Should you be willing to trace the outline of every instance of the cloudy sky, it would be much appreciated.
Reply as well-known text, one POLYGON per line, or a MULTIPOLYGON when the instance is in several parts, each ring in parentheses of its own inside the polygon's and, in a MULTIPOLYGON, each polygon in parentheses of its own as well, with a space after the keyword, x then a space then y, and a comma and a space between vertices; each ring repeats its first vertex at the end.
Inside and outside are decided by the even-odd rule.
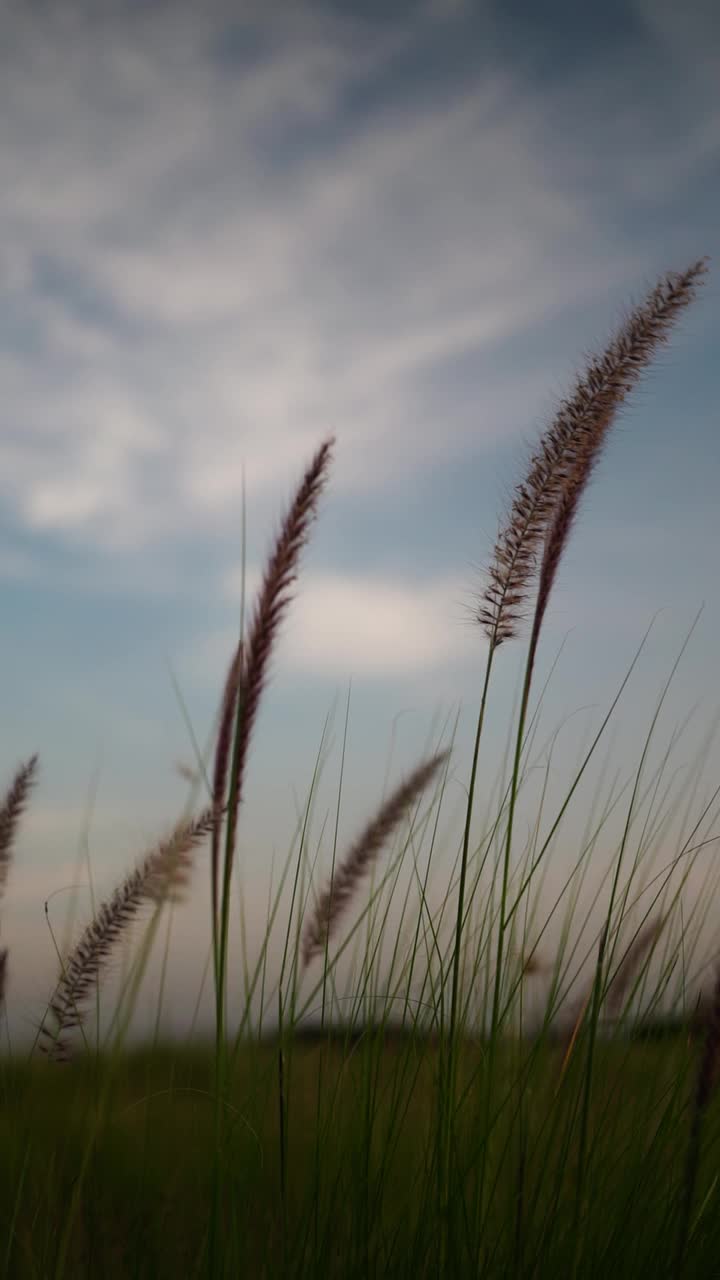
MULTIPOLYGON (((607 706, 651 618, 660 611, 628 697, 615 749, 620 764, 636 761, 657 695, 700 605, 705 607, 670 696, 666 733, 697 703, 700 737, 717 707, 718 485, 720 114, 720 23, 713 0, 613 0, 579 15, 574 4, 462 3, 232 5, 38 3, 4 3, 0 77, 0 375, 1 779, 34 750, 40 751, 40 777, 9 881, 2 928, 13 949, 13 998, 20 1022, 43 996, 54 963, 43 898, 75 880, 83 816, 93 793, 92 872, 106 889, 180 810, 187 790, 174 765, 194 758, 180 697, 200 742, 208 735, 239 622, 244 495, 248 586, 255 584, 277 523, 309 457, 328 433, 337 437, 333 469, 274 666, 249 772, 244 857, 261 886, 271 850, 287 851, 328 712, 336 706, 329 779, 336 786, 347 684, 352 679, 342 839, 378 799, 387 769, 394 779, 460 714, 452 776, 464 785, 486 645, 467 613, 494 541, 499 515, 531 445, 584 361, 660 274, 710 254, 710 279, 623 415, 590 491, 549 612, 539 668, 543 677, 566 639, 542 719, 548 734, 570 713, 607 706)), ((486 748, 493 772, 509 716, 523 646, 508 646, 499 659, 486 748)), ((202 889, 183 917, 190 969, 207 943, 202 889)))

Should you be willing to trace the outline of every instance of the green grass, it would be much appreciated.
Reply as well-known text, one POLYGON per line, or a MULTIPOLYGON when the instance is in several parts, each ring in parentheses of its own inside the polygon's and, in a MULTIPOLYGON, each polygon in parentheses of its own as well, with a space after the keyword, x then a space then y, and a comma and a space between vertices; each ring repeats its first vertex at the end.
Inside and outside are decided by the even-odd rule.
MULTIPOLYGON (((586 1160, 588 1170, 579 1222, 575 1221, 579 1138, 577 1086, 583 1072, 581 1044, 575 1065, 557 1092, 559 1048, 527 1045, 502 1045, 496 1063, 507 1093, 485 1152, 483 1081, 487 1044, 462 1045, 458 1054, 459 1113, 452 1168, 452 1268, 464 1274, 507 1275, 567 1276, 576 1265, 583 1276, 671 1275, 693 1058, 684 1036, 667 1044, 603 1043, 597 1046, 586 1160), (522 1240, 516 1237, 518 1170, 515 1141, 518 1082, 528 1070, 522 1240), (485 1201, 475 1210, 482 1164, 487 1165, 485 1201)), ((386 1042, 378 1033, 345 1045, 335 1039, 287 1050, 287 1201, 284 1221, 280 1197, 276 1044, 244 1045, 228 1082, 221 1205, 224 1275, 321 1274, 335 1276, 435 1276, 441 1243, 436 1216, 437 1141, 434 1122, 440 1046, 410 1036, 386 1042)), ((54 1071, 51 1063, 5 1064, 2 1071, 2 1221, 6 1276, 53 1276, 75 1180, 90 1148, 91 1170, 70 1234, 66 1274, 157 1277, 203 1274, 213 1177, 213 1055, 211 1046, 128 1053, 119 1060, 78 1057, 71 1070, 54 1071), (98 1083, 107 1088, 100 1113, 96 1109, 98 1083)), ((712 1194, 691 1240, 688 1274, 715 1274, 720 1233, 716 1199, 712 1194)), ((720 1115, 713 1107, 707 1125, 697 1207, 714 1187, 720 1115)))

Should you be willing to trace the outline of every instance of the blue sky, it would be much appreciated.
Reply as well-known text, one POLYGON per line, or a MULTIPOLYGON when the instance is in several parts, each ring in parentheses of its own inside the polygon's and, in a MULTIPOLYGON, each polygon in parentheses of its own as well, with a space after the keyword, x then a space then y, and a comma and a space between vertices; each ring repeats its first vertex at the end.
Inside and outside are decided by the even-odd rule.
MULTIPOLYGON (((328 768, 336 778, 346 683, 353 677, 344 834, 376 803, 398 714, 393 773, 418 758, 432 726, 461 708, 455 776, 464 779, 486 644, 466 616, 506 498, 537 435, 583 362, 660 274, 710 254, 711 277, 620 420, 586 501, 548 616, 540 667, 543 674, 569 631, 545 710, 547 731, 580 706, 606 706, 653 614, 662 609, 626 704, 616 759, 631 764, 662 681, 701 602, 706 606, 669 702, 669 729, 699 699, 698 741, 717 707, 720 294, 716 280, 720 194, 720 24, 714 3, 637 0, 578 11, 577 6, 430 1, 408 5, 7 5, 0 69, 3 193, 0 205, 0 372, 0 563, 3 732, 0 777, 37 749, 42 772, 9 882, 2 929, 13 948, 13 1007, 19 1023, 45 994, 54 959, 41 902, 72 879, 88 790, 100 770, 90 847, 98 885, 108 887, 176 814, 186 795, 174 762, 193 758, 167 665, 173 667, 200 739, 208 734, 237 627, 245 475, 249 586, 256 582, 272 533, 310 455, 329 432, 337 436, 335 460, 286 630, 278 646, 250 769, 244 835, 256 906, 263 898, 269 849, 286 850, 328 709, 337 699, 336 749, 328 768)), ((488 757, 498 759, 522 651, 502 651, 488 727, 488 757)), ((206 944, 204 885, 184 915, 188 973, 206 944)))

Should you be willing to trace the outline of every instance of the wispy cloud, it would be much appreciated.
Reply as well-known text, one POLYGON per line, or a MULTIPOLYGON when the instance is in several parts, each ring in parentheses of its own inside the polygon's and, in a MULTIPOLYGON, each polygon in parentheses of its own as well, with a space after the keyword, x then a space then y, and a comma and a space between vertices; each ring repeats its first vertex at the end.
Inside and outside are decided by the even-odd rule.
MULTIPOLYGON (((7 294, 1 337, 4 394, 0 494, 23 529, 91 539, 99 548, 139 548, 178 529, 202 535, 237 517, 243 462, 251 493, 274 494, 328 428, 341 438, 334 484, 340 489, 392 490, 411 473, 491 443, 513 426, 501 401, 512 372, 513 342, 557 314, 618 292, 645 264, 644 251, 620 234, 610 246, 572 182, 589 142, 578 137, 548 164, 558 103, 567 108, 569 89, 542 97, 505 65, 479 61, 477 75, 421 99, 396 76, 399 54, 427 40, 432 7, 407 26, 326 18, 302 6, 284 27, 251 8, 239 27, 212 5, 207 12, 159 8, 108 19, 109 28, 69 9, 39 18, 19 10, 0 79, 5 189, 0 225, 7 294), (483 414, 471 414, 458 387, 453 415, 442 390, 457 363, 470 353, 492 362, 483 414)), ((673 139, 656 140, 642 167, 673 183, 664 161, 684 165, 673 139)), ((619 155, 605 174, 611 184, 625 181, 619 155)))
MULTIPOLYGON (((280 660, 289 672, 308 672, 327 677, 413 677, 425 671, 434 671, 477 651, 477 637, 470 637, 462 624, 465 583, 454 576, 420 585, 388 577, 304 570, 291 609, 291 618, 279 644, 280 660)), ((227 627, 207 636, 185 655, 183 669, 201 680, 204 676, 215 684, 237 641, 237 628, 227 627)), ((225 592, 229 599, 240 600, 240 575, 234 571, 226 579, 225 592)), ((246 599, 249 608, 259 577, 257 570, 246 576, 246 599)))

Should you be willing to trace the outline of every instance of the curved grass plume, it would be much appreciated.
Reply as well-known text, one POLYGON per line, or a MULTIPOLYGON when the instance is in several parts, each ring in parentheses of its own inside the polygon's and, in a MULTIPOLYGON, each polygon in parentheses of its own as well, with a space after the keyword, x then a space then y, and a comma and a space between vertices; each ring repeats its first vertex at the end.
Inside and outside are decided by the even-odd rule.
MULTIPOLYGON (((12 847, 21 814, 26 805, 30 789, 35 780, 38 758, 36 753, 23 765, 19 767, 0 807, 0 899, 4 895, 12 854, 12 847)), ((0 1007, 4 1001, 7 970, 7 948, 0 948, 0 1007)))
POLYGON ((83 1022, 82 1005, 91 991, 113 947, 132 921, 144 901, 158 905, 171 900, 177 901, 180 891, 188 884, 194 850, 212 831, 218 817, 213 808, 194 819, 178 824, 170 836, 148 852, 100 907, 64 964, 62 976, 49 1007, 56 1023, 52 1032, 43 1026, 43 1045, 51 1058, 66 1061, 69 1055, 66 1033, 83 1022))
POLYGON ((449 752, 441 752, 429 760, 418 765, 411 775, 399 785, 368 824, 334 872, 326 889, 322 892, 313 914, 307 921, 302 942, 302 962, 306 967, 316 955, 321 954, 337 928, 341 917, 383 845, 407 809, 425 788, 448 757, 449 752))

